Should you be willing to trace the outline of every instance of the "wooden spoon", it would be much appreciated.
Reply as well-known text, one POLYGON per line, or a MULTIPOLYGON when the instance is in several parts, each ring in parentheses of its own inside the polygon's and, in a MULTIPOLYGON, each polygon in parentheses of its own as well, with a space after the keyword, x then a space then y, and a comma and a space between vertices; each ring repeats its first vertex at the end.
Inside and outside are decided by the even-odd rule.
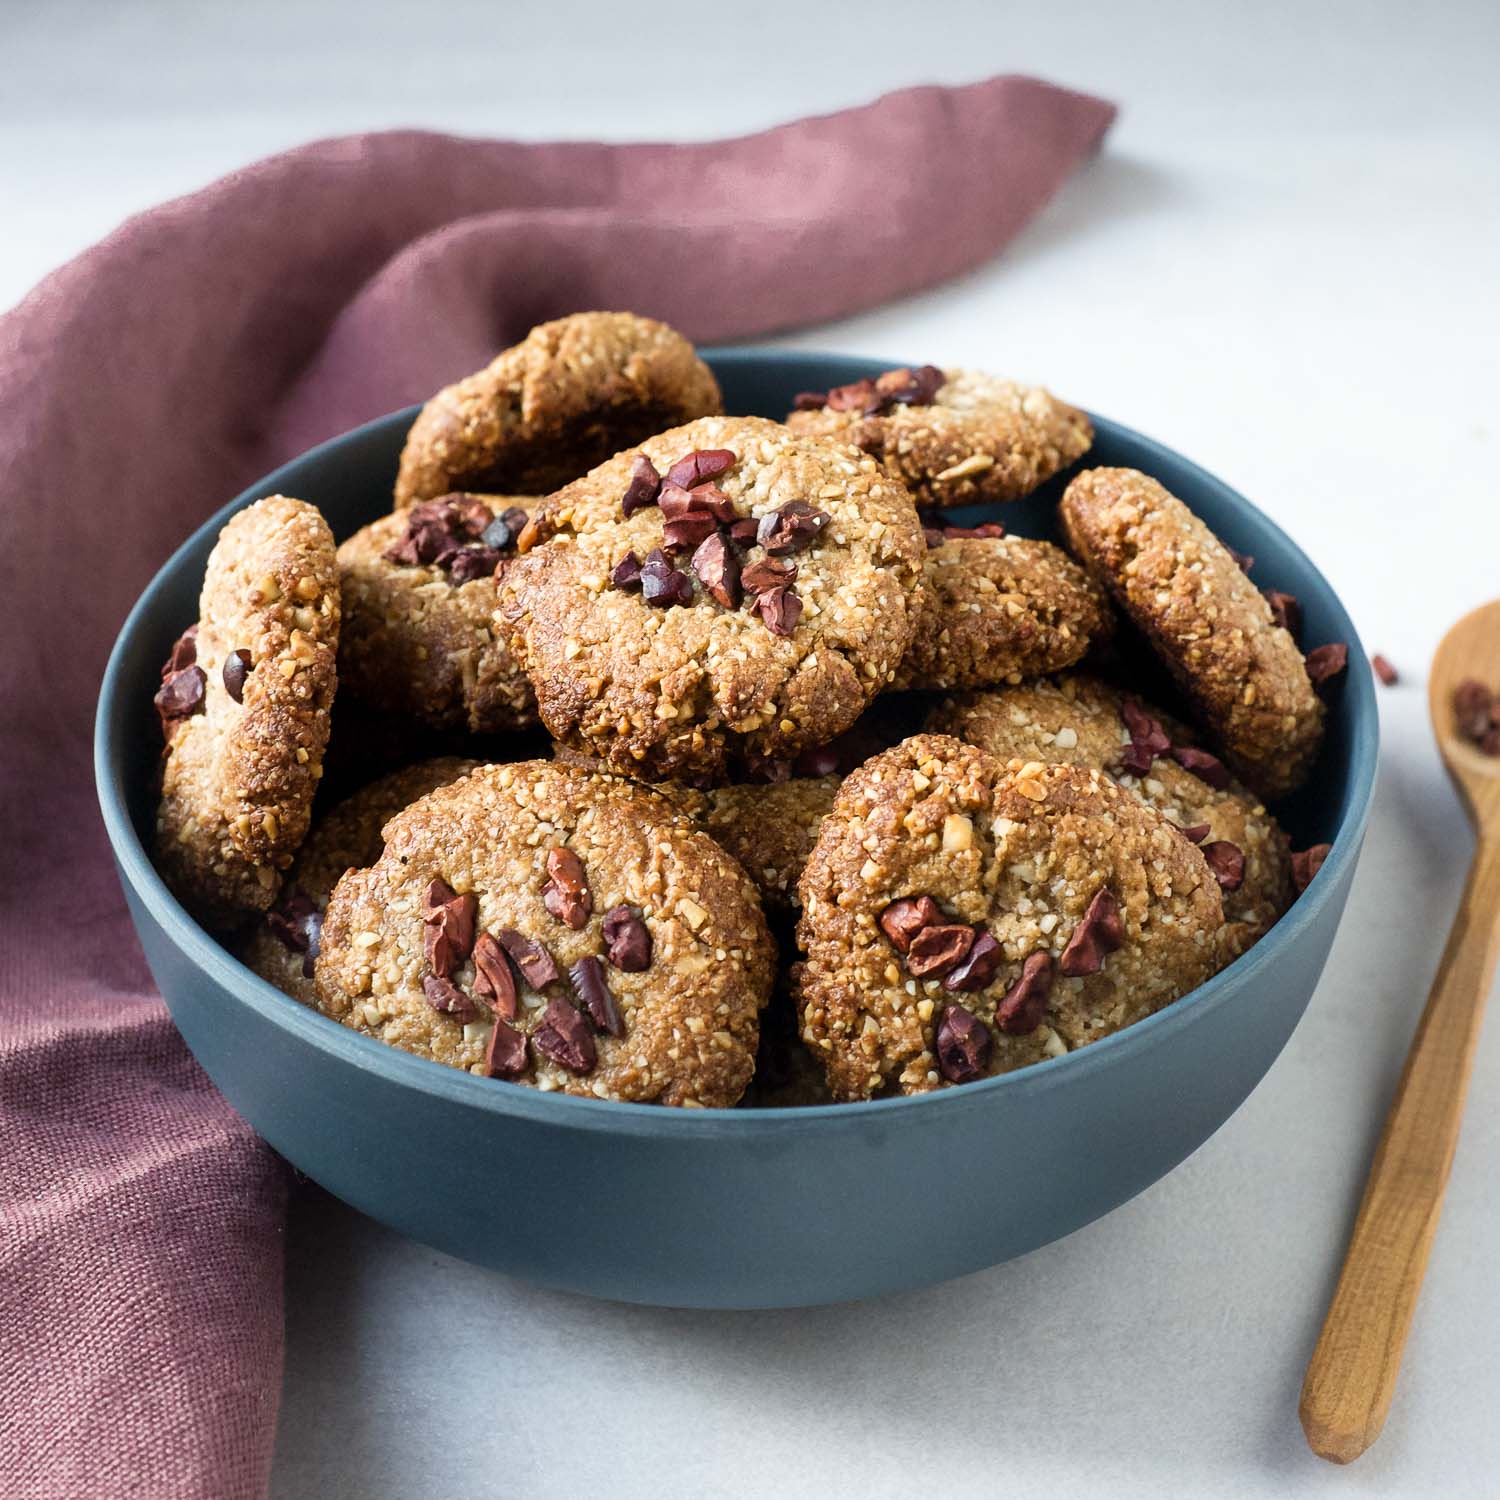
POLYGON ((1321 1457, 1340 1464, 1353 1461, 1376 1440, 1385 1422, 1448 1180, 1485 1004, 1500 950, 1500 757, 1489 757, 1457 732, 1453 691, 1466 677, 1500 687, 1500 600, 1468 614, 1453 627, 1438 647, 1429 680, 1429 709, 1441 756, 1478 833, 1477 847, 1464 891, 1372 1165, 1338 1284, 1301 1390, 1300 1417, 1309 1445, 1321 1457))

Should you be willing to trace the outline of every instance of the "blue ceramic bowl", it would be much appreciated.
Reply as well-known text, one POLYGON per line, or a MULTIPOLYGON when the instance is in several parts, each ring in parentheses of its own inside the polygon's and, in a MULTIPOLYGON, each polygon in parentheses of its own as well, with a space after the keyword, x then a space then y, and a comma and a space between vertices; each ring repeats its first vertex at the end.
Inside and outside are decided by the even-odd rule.
MULTIPOLYGON (((1281 810, 1297 844, 1329 840, 1334 850, 1308 891, 1264 940, 1213 980, 1144 1022, 1081 1051, 1008 1075, 919 1097, 823 1108, 679 1111, 545 1094, 480 1079, 396 1051, 301 1007, 250 972, 186 914, 158 877, 146 852, 158 736, 151 700, 170 643, 192 618, 207 556, 227 517, 261 496, 284 491, 319 505, 340 537, 388 509, 397 456, 415 409, 388 416, 322 446, 257 483, 201 527, 164 566, 126 620, 103 679, 96 728, 97 791, 130 909, 153 974, 190 1048, 235 1108, 286 1159, 342 1199, 401 1232, 462 1257, 552 1286, 614 1299, 694 1307, 759 1307, 815 1304, 887 1293, 981 1269, 1058 1239, 1134 1196, 1189 1155, 1240 1105, 1280 1052, 1312 995, 1341 916, 1366 826, 1379 736, 1370 672, 1348 615, 1322 575, 1278 528, 1229 487, 1170 450, 1102 418, 1088 463, 1135 466, 1157 476, 1233 547, 1256 556, 1255 578, 1299 596, 1308 641, 1347 640, 1350 669, 1333 685, 1329 734, 1313 784, 1281 810)), ((732 350, 710 356, 731 412, 783 415, 796 392, 877 374, 883 363, 815 354, 732 350)), ((1048 535, 1057 483, 1045 495, 1003 509, 1010 529, 1048 535)))

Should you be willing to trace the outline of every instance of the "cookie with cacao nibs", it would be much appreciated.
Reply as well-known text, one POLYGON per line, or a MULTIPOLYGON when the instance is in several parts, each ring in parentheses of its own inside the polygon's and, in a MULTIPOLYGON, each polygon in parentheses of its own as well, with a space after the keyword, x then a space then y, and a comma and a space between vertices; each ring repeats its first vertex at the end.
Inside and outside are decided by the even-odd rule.
POLYGON ((454 491, 543 494, 571 481, 613 454, 665 428, 723 410, 715 376, 682 336, 663 323, 629 313, 583 312, 538 326, 520 343, 502 352, 484 369, 438 392, 427 402, 410 430, 401 457, 394 498, 397 508, 454 491))
POLYGON ((944 533, 924 557, 924 589, 913 638, 894 681, 894 688, 950 690, 1011 683, 1070 666, 1113 633, 1113 611, 1102 591, 1069 556, 1048 542, 1022 537, 944 533))
POLYGON ((1242 928, 1229 946, 1236 952, 1266 932, 1288 908, 1294 896, 1289 839, 1258 797, 1226 773, 1207 781, 1176 757, 1194 741, 1186 727, 1154 706, 1086 674, 1067 674, 1016 686, 951 696, 935 705, 927 720, 928 731, 955 735, 1006 762, 1054 762, 1105 772, 1157 811, 1206 852, 1224 844, 1214 857, 1224 871, 1221 888, 1226 924, 1242 928))
POLYGON ((1084 454, 1092 444, 1093 428, 1087 416, 1041 389, 966 369, 941 370, 926 366, 887 372, 876 379, 823 392, 805 393, 786 420, 794 430, 837 437, 875 456, 908 487, 920 506, 937 508, 1022 498, 1084 454))
POLYGON ((928 734, 913 737, 854 771, 842 784, 800 880, 798 1017, 803 1041, 823 1063, 832 1092, 839 1101, 926 1091, 1008 1071, 1085 1045, 1149 1015, 1210 977, 1219 965, 1223 912, 1219 887, 1202 854, 1165 819, 1096 770, 1034 762, 1012 766, 954 737, 928 734))
POLYGON ((759 1013, 769 995, 775 954, 754 886, 736 862, 667 799, 636 783, 547 761, 486 766, 418 800, 385 824, 383 850, 372 866, 344 874, 324 911, 316 973, 316 1002, 326 1015, 409 1052, 510 1083, 600 1098, 679 1105, 726 1106, 736 1103, 754 1071, 759 1013))
POLYGON ((339 678, 344 695, 397 720, 413 721, 432 730, 484 734, 505 733, 538 723, 530 685, 494 628, 495 572, 517 556, 517 541, 537 500, 522 496, 457 494, 419 503, 361 528, 337 549, 345 615, 339 647, 339 678))
POLYGON ((166 742, 155 842, 157 866, 178 899, 208 925, 224 929, 270 907, 307 830, 328 740, 340 622, 340 594, 333 537, 318 510, 299 500, 273 495, 236 514, 225 526, 208 559, 196 627, 176 643, 155 700, 166 742))
POLYGON ((1294 791, 1307 780, 1323 740, 1325 711, 1296 641, 1226 547, 1191 510, 1151 477, 1132 469, 1101 468, 1084 471, 1069 484, 1058 509, 1067 545, 1106 589, 1171 672, 1233 771, 1259 795, 1274 799, 1294 791))
POLYGON ((869 458, 843 444, 794 434, 780 424, 757 418, 708 418, 653 437, 548 498, 535 519, 538 544, 500 574, 497 620, 532 682, 542 720, 555 739, 627 776, 728 781, 732 767, 755 760, 788 760, 843 733, 890 680, 911 639, 925 545, 910 496, 869 458), (644 457, 655 480, 642 479, 644 457))
POLYGON ((384 846, 380 831, 392 816, 437 787, 454 782, 478 766, 479 761, 457 757, 439 757, 402 768, 366 785, 317 818, 286 875, 278 902, 253 924, 239 951, 246 965, 283 992, 306 1005, 314 1004, 313 970, 319 948, 322 916, 332 889, 347 870, 373 864, 384 846))

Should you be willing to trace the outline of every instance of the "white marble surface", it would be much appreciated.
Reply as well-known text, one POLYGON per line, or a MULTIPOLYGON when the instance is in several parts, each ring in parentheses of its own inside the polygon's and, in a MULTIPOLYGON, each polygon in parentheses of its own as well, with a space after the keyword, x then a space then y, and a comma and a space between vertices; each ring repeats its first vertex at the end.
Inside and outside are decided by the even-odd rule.
POLYGON ((1484 1037, 1451 1191, 1386 1436, 1352 1471, 1325 1468, 1302 1445, 1294 1404, 1369 1155, 1454 903, 1469 841, 1424 727, 1422 667, 1448 620, 1500 590, 1500 529, 1493 486, 1500 232, 1500 13, 1492 4, 1158 5, 743 5, 516 6, 368 2, 359 6, 12 3, 0 9, 0 304, 133 210, 310 135, 402 123, 523 136, 711 136, 864 99, 890 86, 1027 69, 1117 98, 1125 111, 1107 150, 999 262, 947 288, 789 342, 980 365, 1029 376, 1175 444, 1236 484, 1293 532, 1341 590, 1366 639, 1403 669, 1403 685, 1380 695, 1385 744, 1376 812, 1344 927, 1306 1020, 1265 1082, 1232 1121, 1178 1172, 1105 1220, 1020 1262, 891 1301, 791 1314, 711 1315, 614 1307, 535 1290, 410 1244, 316 1195, 296 1202, 289 1241, 287 1381, 274 1491, 278 1497, 783 1495, 1111 1496, 1492 1495, 1499 1489, 1500 1207, 1489 1186, 1500 1143, 1500 1026, 1484 1037))

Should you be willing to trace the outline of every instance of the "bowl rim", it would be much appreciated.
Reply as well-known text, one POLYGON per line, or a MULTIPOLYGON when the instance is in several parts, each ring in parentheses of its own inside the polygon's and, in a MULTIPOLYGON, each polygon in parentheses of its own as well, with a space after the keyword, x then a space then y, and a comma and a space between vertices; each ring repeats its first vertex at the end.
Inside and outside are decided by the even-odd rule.
MULTIPOLYGON (((190 916, 164 884, 135 829, 114 770, 130 708, 122 683, 127 646, 151 614, 178 562, 220 531, 231 515, 261 497, 279 492, 287 472, 415 415, 415 405, 379 417, 318 444, 251 484, 192 531, 159 568, 128 613, 114 643, 101 681, 93 741, 96 787, 105 828, 121 877, 176 949, 196 968, 271 1024, 327 1055, 399 1085, 460 1105, 570 1130, 702 1140, 731 1136, 766 1141, 816 1128, 833 1133, 888 1121, 894 1126, 913 1109, 935 1124, 940 1110, 949 1116, 1066 1084, 1083 1084, 1092 1073, 1125 1065, 1229 1002, 1314 924, 1342 885, 1358 855, 1370 813, 1378 758, 1379 718, 1367 655, 1342 601, 1318 567, 1282 528, 1238 491, 1183 454, 1121 423, 1088 413, 1098 432, 1136 444, 1149 458, 1186 471, 1235 505, 1243 506, 1301 560, 1325 592, 1350 647, 1342 710, 1351 716, 1348 805, 1323 868, 1270 931, 1229 966, 1151 1016, 1076 1051, 959 1087, 867 1101, 754 1109, 734 1107, 677 1109, 506 1086, 402 1051, 344 1026, 291 998, 246 967, 190 916)), ((769 360, 795 367, 864 360, 867 356, 832 351, 784 350, 756 346, 699 351, 714 366, 758 366, 769 360)))

